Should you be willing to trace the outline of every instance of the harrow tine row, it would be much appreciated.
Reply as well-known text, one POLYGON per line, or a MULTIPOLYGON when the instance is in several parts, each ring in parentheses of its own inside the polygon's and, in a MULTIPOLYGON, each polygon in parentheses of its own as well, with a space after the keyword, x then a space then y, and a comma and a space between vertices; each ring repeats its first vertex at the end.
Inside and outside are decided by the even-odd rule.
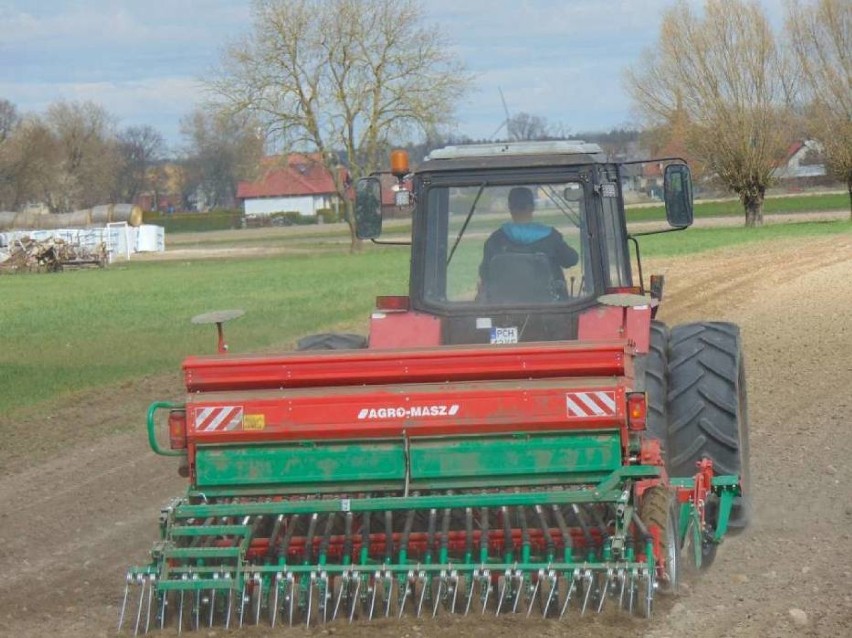
POLYGON ((608 601, 628 613, 650 614, 655 588, 653 572, 644 567, 578 567, 566 572, 545 568, 530 572, 515 568, 505 569, 496 579, 493 570, 482 566, 463 573, 453 568, 434 571, 419 567, 405 572, 378 569, 370 571, 356 568, 331 576, 318 565, 315 571, 298 574, 289 571, 248 574, 240 587, 234 579, 215 588, 197 588, 198 579, 186 578, 180 582, 187 587, 159 591, 157 575, 140 573, 128 575, 119 623, 119 632, 128 618, 134 635, 150 632, 152 623, 160 629, 174 624, 180 634, 188 622, 190 628, 212 627, 220 623, 228 630, 235 614, 240 627, 247 623, 260 624, 266 619, 273 628, 282 619, 290 626, 302 624, 308 627, 329 622, 401 617, 407 613, 420 617, 436 617, 445 613, 468 615, 492 615, 520 614, 562 619, 574 607, 582 617, 589 609, 602 613, 608 601))

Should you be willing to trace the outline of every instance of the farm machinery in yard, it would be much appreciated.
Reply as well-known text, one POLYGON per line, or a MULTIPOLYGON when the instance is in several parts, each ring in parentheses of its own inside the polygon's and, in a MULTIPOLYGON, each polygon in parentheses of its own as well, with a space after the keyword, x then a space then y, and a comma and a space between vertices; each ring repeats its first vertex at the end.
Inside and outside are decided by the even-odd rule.
MULTIPOLYGON (((622 190, 630 166, 607 162, 596 145, 570 141, 448 147, 434 152, 413 174, 401 152, 392 154, 392 173, 357 181, 356 217, 359 236, 380 243, 382 202, 412 207, 410 292, 408 296, 378 297, 368 337, 328 334, 303 338, 297 351, 276 355, 225 354, 221 314, 208 317, 219 326, 220 354, 188 357, 183 365, 187 394, 183 404, 156 402, 148 409, 148 440, 157 454, 178 456, 190 488, 160 511, 160 535, 148 564, 128 570, 119 626, 141 633, 153 627, 343 622, 405 615, 510 614, 555 618, 616 608, 648 617, 657 593, 676 593, 682 561, 706 569, 725 534, 747 524, 748 449, 745 387, 739 331, 732 323, 702 322, 669 328, 654 318, 663 292, 661 276, 644 285, 637 242, 627 233, 622 190), (553 268, 541 239, 556 233, 574 262, 553 268), (510 220, 507 208, 519 188, 536 220, 510 220), (498 233, 516 236, 495 255, 484 256, 484 246, 498 233), (634 282, 629 242, 635 242, 638 277, 634 282), (168 445, 159 425, 167 413, 168 445)), ((679 159, 655 160, 665 171, 666 214, 672 230, 684 229, 693 221, 690 169, 679 159)))

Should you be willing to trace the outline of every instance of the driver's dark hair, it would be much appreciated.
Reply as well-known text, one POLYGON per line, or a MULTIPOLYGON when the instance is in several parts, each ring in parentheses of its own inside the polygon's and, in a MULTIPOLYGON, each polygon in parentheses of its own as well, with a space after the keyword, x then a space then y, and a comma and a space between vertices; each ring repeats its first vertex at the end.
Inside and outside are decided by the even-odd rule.
POLYGON ((508 203, 510 212, 527 212, 534 210, 534 198, 532 190, 527 187, 515 187, 510 190, 508 197, 508 203))

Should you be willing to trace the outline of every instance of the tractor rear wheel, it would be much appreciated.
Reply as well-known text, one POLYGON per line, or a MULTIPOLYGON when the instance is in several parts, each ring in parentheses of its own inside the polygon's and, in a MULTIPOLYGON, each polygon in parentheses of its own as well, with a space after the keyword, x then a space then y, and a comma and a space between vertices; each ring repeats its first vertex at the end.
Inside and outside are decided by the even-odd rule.
POLYGON ((367 338, 361 335, 346 333, 319 333, 321 334, 310 335, 302 338, 297 342, 296 349, 300 351, 311 350, 331 350, 362 349, 367 347, 367 338))
POLYGON ((669 335, 668 327, 664 323, 657 321, 652 321, 650 325, 650 340, 649 351, 645 358, 645 390, 647 402, 647 409, 646 426, 648 434, 653 438, 659 440, 663 451, 663 458, 666 459, 668 426, 666 399, 668 386, 667 379, 667 351, 669 335))
POLYGON ((694 477, 697 463, 703 458, 711 458, 716 474, 740 475, 743 495, 735 500, 729 523, 730 531, 735 532, 746 528, 750 514, 750 486, 747 399, 739 326, 723 322, 704 322, 677 326, 671 330, 668 348, 668 417, 669 421, 667 466, 671 477, 694 477))

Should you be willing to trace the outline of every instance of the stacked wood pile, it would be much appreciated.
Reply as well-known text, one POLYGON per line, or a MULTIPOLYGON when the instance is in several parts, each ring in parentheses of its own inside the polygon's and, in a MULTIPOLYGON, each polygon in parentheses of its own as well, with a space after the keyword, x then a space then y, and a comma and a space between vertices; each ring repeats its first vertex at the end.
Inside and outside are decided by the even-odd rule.
POLYGON ((70 267, 87 267, 91 266, 104 267, 107 263, 107 253, 105 244, 101 243, 96 249, 92 250, 82 246, 69 243, 59 238, 49 238, 41 241, 33 240, 27 236, 13 242, 4 252, 0 251, 0 273, 37 272, 57 272, 70 267))

